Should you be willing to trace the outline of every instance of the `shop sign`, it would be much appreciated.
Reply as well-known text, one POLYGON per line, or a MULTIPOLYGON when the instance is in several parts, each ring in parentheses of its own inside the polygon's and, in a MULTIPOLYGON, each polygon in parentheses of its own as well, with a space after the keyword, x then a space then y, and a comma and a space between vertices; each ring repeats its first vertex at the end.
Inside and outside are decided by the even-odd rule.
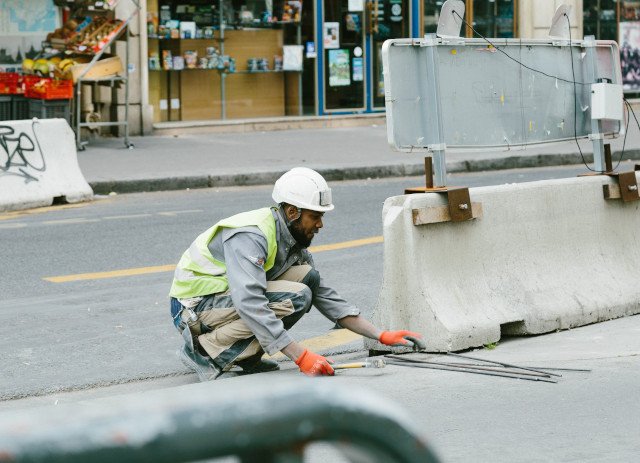
POLYGON ((348 11, 351 12, 362 12, 364 9, 364 0, 348 0, 348 11))
POLYGON ((363 81, 364 76, 363 71, 363 58, 360 58, 357 57, 353 58, 353 81, 363 81))
POLYGON ((390 20, 393 22, 401 22, 403 18, 402 17, 402 5, 400 0, 392 0, 391 3, 390 14, 391 12, 390 20))
POLYGON ((640 22, 636 21, 624 21, 619 23, 619 38, 623 87, 626 90, 636 90, 640 89, 640 22))
POLYGON ((325 22, 323 25, 323 35, 324 39, 323 43, 325 49, 338 49, 340 45, 339 36, 339 22, 325 22))
POLYGON ((345 49, 337 49, 333 50, 329 50, 328 56, 329 58, 329 86, 333 87, 344 86, 349 86, 351 83, 350 75, 349 50, 345 49))

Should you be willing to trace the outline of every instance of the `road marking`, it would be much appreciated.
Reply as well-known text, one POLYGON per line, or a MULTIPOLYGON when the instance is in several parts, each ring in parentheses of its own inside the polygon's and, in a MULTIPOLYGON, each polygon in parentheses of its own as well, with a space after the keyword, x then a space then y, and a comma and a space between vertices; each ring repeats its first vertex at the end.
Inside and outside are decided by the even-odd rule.
MULTIPOLYGON (((346 329, 335 329, 337 330, 332 330, 327 334, 307 339, 299 342, 303 347, 313 352, 323 351, 324 350, 337 347, 354 341, 361 340, 362 336, 346 329)), ((278 360, 279 360, 285 357, 281 352, 272 356, 266 356, 278 360)))
POLYGON ((108 216, 101 218, 104 220, 115 220, 120 219, 141 218, 145 218, 150 217, 153 215, 151 214, 146 213, 142 214, 134 214, 126 215, 112 216, 108 216))
MULTIPOLYGON (((102 220, 113 220, 122 219, 145 218, 151 217, 154 214, 148 213, 136 214, 112 216, 101 217, 93 219, 78 218, 50 220, 41 222, 42 224, 47 225, 70 224, 81 224, 101 221, 102 220)), ((19 211, 11 212, 0 215, 0 221, 13 219, 24 216, 57 209, 62 209, 80 207, 80 205, 75 204, 73 205, 61 206, 43 207, 44 211, 37 210, 19 211)), ((174 217, 179 214, 196 213, 205 212, 199 208, 198 210, 186 210, 159 212, 155 213, 156 215, 174 217)), ((20 225, 8 225, 1 228, 22 228, 28 224, 22 224, 20 225)))
POLYGON ((362 246, 372 244, 383 243, 383 236, 376 236, 374 237, 366 238, 325 245, 312 246, 308 250, 313 253, 343 249, 362 246))
MULTIPOLYGON (((167 272, 175 270, 175 265, 166 265, 125 269, 102 272, 98 272, 47 277, 43 277, 44 280, 55 283, 63 283, 75 281, 105 279, 156 273, 167 272)), ((325 245, 310 247, 308 251, 317 253, 322 252, 362 246, 370 244, 375 244, 383 242, 383 236, 381 236, 367 238, 325 245)))
POLYGON ((17 211, 13 211, 0 214, 0 220, 7 220, 25 216, 39 214, 54 211, 66 209, 73 209, 88 206, 89 202, 82 203, 61 205, 49 206, 33 209, 17 211))
POLYGON ((8 223, 4 224, 0 224, 0 229, 9 229, 22 228, 27 226, 27 224, 25 223, 8 223))
POLYGON ((175 265, 166 265, 162 266, 157 266, 127 269, 111 271, 90 273, 78 274, 62 276, 47 277, 43 278, 44 280, 56 283, 61 283, 74 281, 103 279, 147 274, 172 271, 175 269, 175 265))
POLYGON ((43 221, 42 224, 47 225, 57 225, 76 224, 80 224, 96 222, 100 221, 100 219, 73 218, 69 219, 62 219, 46 221, 43 221))
POLYGON ((197 210, 185 210, 175 211, 161 212, 157 213, 158 215, 165 216, 176 216, 177 214, 192 213, 197 213, 204 212, 204 211, 199 209, 197 210))

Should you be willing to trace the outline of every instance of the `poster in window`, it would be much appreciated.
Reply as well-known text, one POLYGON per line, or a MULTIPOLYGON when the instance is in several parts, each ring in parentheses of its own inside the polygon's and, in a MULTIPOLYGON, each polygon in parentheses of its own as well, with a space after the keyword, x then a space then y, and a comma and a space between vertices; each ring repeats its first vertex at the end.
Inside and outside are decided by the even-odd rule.
POLYGON ((328 50, 329 64, 329 86, 333 87, 344 86, 348 86, 351 84, 350 71, 350 55, 349 50, 345 49, 328 50))
POLYGON ((363 58, 354 57, 353 60, 353 71, 352 78, 354 82, 357 81, 363 81, 363 58))
POLYGON ((622 77, 624 90, 640 90, 640 22, 636 21, 623 21, 619 23, 619 38, 621 58, 622 77))
POLYGON ((339 34, 339 22, 325 22, 323 26, 324 48, 327 49, 337 49, 340 47, 339 34))

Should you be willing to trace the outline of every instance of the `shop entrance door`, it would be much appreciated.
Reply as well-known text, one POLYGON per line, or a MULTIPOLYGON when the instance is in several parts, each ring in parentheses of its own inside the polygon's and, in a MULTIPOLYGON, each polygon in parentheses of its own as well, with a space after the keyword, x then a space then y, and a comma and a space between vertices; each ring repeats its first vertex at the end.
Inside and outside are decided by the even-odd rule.
POLYGON ((383 41, 392 38, 410 37, 408 0, 323 0, 321 27, 323 61, 322 70, 322 104, 321 109, 323 113, 342 112, 364 112, 376 109, 384 109, 384 91, 382 73, 381 50, 383 41))

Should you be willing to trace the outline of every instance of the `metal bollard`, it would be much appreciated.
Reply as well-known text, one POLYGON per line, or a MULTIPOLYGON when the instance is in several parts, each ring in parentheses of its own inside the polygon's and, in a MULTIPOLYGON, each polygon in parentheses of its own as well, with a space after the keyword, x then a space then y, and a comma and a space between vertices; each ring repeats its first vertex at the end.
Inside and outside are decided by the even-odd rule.
POLYGON ((384 399, 367 391, 344 387, 328 381, 307 378, 287 379, 267 377, 258 381, 225 381, 190 385, 133 395, 96 400, 92 402, 0 413, 0 462, 97 463, 116 461, 120 463, 152 461, 156 463, 196 461, 227 456, 238 456, 242 462, 302 463, 305 445, 319 441, 337 443, 350 461, 381 463, 421 463, 438 461, 407 415, 384 399))

